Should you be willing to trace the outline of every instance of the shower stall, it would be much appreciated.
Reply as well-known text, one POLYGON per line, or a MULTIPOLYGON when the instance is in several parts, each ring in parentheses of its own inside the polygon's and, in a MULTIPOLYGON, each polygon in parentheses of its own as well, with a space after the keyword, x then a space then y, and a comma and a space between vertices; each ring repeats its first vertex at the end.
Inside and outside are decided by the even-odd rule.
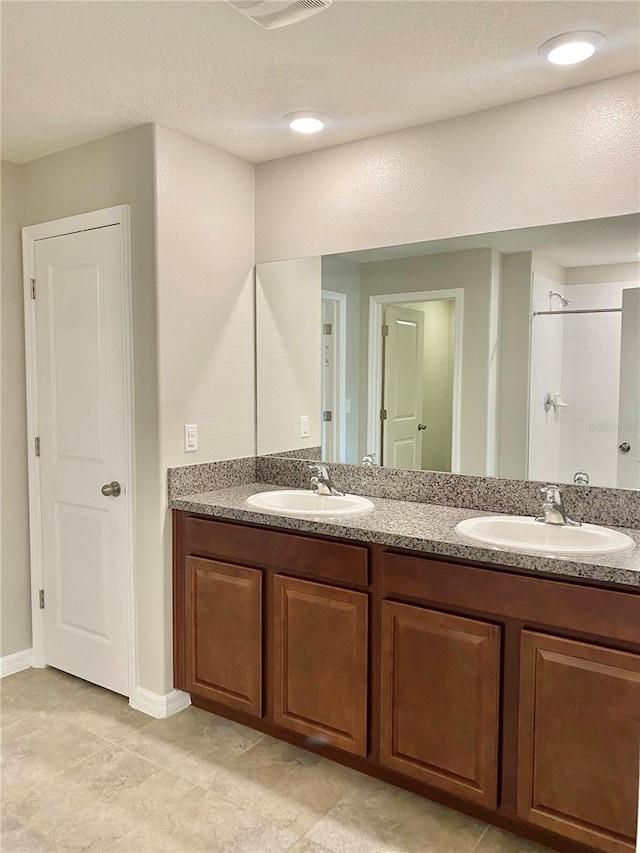
POLYGON ((561 284, 536 273, 533 280, 529 412, 529 478, 534 479, 640 489, 640 284, 636 281, 561 284))

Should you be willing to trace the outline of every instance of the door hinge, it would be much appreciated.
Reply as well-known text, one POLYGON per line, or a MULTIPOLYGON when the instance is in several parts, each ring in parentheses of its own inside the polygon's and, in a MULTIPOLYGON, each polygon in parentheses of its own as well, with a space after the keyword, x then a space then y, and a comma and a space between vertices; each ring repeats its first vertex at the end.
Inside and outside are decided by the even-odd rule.
POLYGON ((322 334, 325 335, 332 335, 332 324, 330 323, 326 323, 328 324, 323 324, 322 329, 322 334))
POLYGON ((31 299, 35 300, 36 296, 36 282, 34 278, 30 279, 30 283, 31 299))
POLYGON ((44 610, 45 606, 45 596, 44 589, 40 589, 39 592, 39 608, 44 610))
POLYGON ((380 420, 386 420, 387 418, 387 410, 385 409, 381 409, 380 412, 380 420))
POLYGON ((389 327, 387 324, 383 324, 382 327, 382 335, 383 337, 388 336, 389 332, 389 327))
POLYGON ((332 420, 332 411, 328 410, 322 412, 322 421, 325 422, 331 422, 332 420))
POLYGON ((35 437, 34 441, 35 451, 35 455, 36 457, 40 457, 40 439, 39 437, 35 437))

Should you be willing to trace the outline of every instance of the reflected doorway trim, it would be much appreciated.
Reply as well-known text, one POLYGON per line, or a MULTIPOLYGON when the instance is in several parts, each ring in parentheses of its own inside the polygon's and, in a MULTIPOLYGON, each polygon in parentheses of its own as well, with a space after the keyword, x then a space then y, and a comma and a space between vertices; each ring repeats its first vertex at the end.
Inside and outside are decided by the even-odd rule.
POLYGON ((129 580, 127 585, 129 697, 130 703, 134 701, 138 687, 137 634, 134 568, 135 504, 134 432, 133 415, 133 354, 130 219, 130 206, 125 204, 51 221, 22 228, 23 283, 24 301, 26 378, 30 553, 33 666, 39 668, 46 667, 43 611, 40 607, 39 598, 43 582, 40 469, 33 451, 38 429, 37 338, 35 302, 31 297, 31 280, 35 274, 35 243, 40 240, 116 225, 120 225, 121 243, 121 263, 124 315, 125 431, 127 463, 126 482, 130 485, 123 496, 127 501, 128 525, 128 572, 129 580))
POLYGON ((336 339, 336 358, 337 364, 335 398, 338 410, 336 420, 337 425, 336 456, 334 461, 345 462, 346 456, 346 335, 347 313, 347 294, 328 290, 321 289, 321 301, 335 304, 335 312, 337 332, 336 339))
POLYGON ((461 473, 461 439, 462 372, 464 288, 453 288, 445 290, 402 293, 376 294, 369 297, 368 364, 367 399, 367 436, 366 453, 376 453, 376 459, 380 460, 381 443, 380 414, 382 406, 382 327, 384 320, 384 309, 387 304, 428 302, 429 301, 454 300, 455 306, 455 356, 453 388, 452 437, 451 473, 461 473))

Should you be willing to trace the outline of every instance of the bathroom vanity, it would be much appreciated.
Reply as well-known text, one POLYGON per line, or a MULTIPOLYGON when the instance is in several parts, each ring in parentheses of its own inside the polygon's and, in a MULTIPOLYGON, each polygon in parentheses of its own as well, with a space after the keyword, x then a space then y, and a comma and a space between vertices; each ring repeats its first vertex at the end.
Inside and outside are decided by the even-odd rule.
POLYGON ((190 693, 195 706, 243 723, 563 851, 595 850, 619 853, 635 850, 640 739, 640 572, 623 569, 639 557, 606 560, 600 570, 587 561, 541 559, 452 544, 457 538, 432 532, 453 529, 463 510, 377 499, 375 512, 356 520, 319 523, 248 511, 244 499, 260 488, 253 484, 172 501, 174 528, 174 686, 190 693), (412 513, 414 534, 402 533, 412 513))

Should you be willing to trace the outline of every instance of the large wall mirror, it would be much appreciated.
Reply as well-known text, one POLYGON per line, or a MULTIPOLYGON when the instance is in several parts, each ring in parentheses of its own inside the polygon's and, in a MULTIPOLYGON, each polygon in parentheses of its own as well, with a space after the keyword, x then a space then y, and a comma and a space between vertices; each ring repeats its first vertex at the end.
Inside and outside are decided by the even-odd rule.
POLYGON ((384 466, 640 489, 640 214, 323 256, 258 264, 256 271, 257 453, 355 463, 365 460, 384 466))

